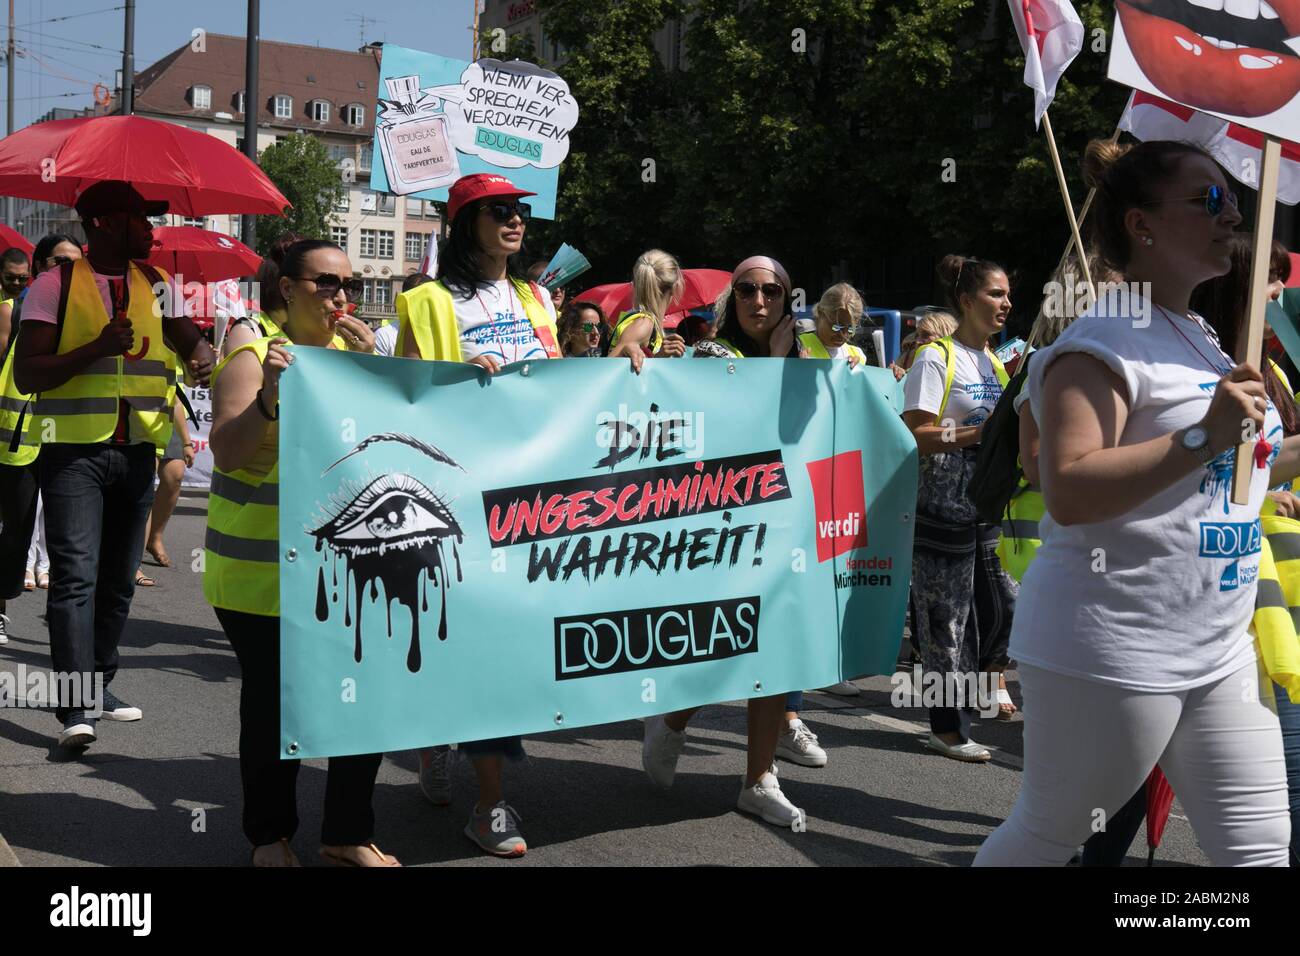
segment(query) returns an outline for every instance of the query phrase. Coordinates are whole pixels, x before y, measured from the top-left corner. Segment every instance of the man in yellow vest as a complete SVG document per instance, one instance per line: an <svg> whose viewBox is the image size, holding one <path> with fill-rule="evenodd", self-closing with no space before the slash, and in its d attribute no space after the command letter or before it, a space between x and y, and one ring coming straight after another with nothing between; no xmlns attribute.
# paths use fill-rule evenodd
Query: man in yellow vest
<svg viewBox="0 0 1300 956"><path fill-rule="evenodd" d="M167 202L147 202L129 183L106 180L83 190L75 204L90 244L86 257L43 272L28 290L21 316L14 371L18 390L36 395L31 428L42 444L39 467L52 575L47 610L53 670L67 679L67 694L57 702L56 715L64 725L58 743L77 748L94 742L97 717L122 721L140 720L142 711L123 702L108 689L117 671L117 647L129 613L146 522L152 502L156 449L166 448L173 427L167 397L175 378L175 355L184 356L189 374L205 385L213 365L213 351L180 308L176 316L165 315L154 286L168 277L138 263L149 255L153 233L148 218L166 213Z"/></svg>

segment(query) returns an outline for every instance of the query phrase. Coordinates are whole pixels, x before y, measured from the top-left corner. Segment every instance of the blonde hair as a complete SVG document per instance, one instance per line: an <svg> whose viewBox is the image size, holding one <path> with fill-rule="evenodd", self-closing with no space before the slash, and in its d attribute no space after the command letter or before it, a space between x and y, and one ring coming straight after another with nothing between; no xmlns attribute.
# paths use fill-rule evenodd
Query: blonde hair
<svg viewBox="0 0 1300 956"><path fill-rule="evenodd" d="M859 317L863 314L864 305L861 297L851 284L842 282L829 287L813 308L814 319L833 322L836 312L841 309L846 309L853 317Z"/></svg>
<svg viewBox="0 0 1300 956"><path fill-rule="evenodd" d="M937 310L924 313L917 318L914 332L905 337L900 343L899 355L906 363L903 367L909 368L915 358L915 351L919 346L921 333L928 333L936 339L947 338L954 334L958 327L958 320L949 313Z"/></svg>
<svg viewBox="0 0 1300 956"><path fill-rule="evenodd" d="M681 271L677 261L671 254L659 249L651 249L639 256L632 269L632 279L635 307L642 309L651 316L657 335L662 337L664 316L674 296L674 292L681 279Z"/></svg>
<svg viewBox="0 0 1300 956"><path fill-rule="evenodd" d="M1050 277L1049 285L1028 337L1027 344L1036 348L1044 347L1053 343L1080 314L1081 298L1074 295L1074 291L1083 280L1083 272L1079 267L1077 251L1073 247ZM1101 285L1122 281L1122 274L1110 266L1097 251L1090 249L1088 256L1089 271L1099 295L1105 295ZM1065 308L1065 296L1060 294L1068 284L1071 288L1070 300L1076 308L1070 309Z"/></svg>

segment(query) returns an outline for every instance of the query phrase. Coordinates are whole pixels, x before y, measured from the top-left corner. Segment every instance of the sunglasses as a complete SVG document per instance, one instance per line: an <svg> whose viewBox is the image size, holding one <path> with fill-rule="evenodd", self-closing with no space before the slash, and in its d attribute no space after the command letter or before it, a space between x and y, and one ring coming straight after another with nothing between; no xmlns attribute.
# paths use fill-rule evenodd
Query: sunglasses
<svg viewBox="0 0 1300 956"><path fill-rule="evenodd" d="M855 323L851 324L831 324L830 328L832 332L839 334L843 334L855 331L859 326Z"/></svg>
<svg viewBox="0 0 1300 956"><path fill-rule="evenodd" d="M583 323L580 327L583 334L591 334L599 330L599 325L592 323Z"/></svg>
<svg viewBox="0 0 1300 956"><path fill-rule="evenodd" d="M9 274L4 274L0 276L0 281L12 284L27 283L31 278L31 274L23 274L19 275Z"/></svg>
<svg viewBox="0 0 1300 956"><path fill-rule="evenodd" d="M59 266L74 261L73 257L62 255L54 255L48 260L51 266Z"/></svg>
<svg viewBox="0 0 1300 956"><path fill-rule="evenodd" d="M735 283L734 288L739 297L746 300L753 298L761 288L765 299L773 299L784 296L784 287L778 283L773 282L760 284L747 280Z"/></svg>
<svg viewBox="0 0 1300 956"><path fill-rule="evenodd" d="M343 278L334 274L321 274L314 278L303 276L295 276L289 277L304 281L310 281L316 285L316 293L324 298L334 297L341 288L350 297L360 296L364 287L362 280L351 277Z"/></svg>
<svg viewBox="0 0 1300 956"><path fill-rule="evenodd" d="M1205 210L1210 217L1216 217L1221 214L1226 204L1230 204L1234 209L1238 208L1238 199L1235 193L1215 185L1210 185L1203 194L1186 197L1180 197L1144 202L1142 206L1147 206L1178 202L1203 202Z"/></svg>
<svg viewBox="0 0 1300 956"><path fill-rule="evenodd" d="M531 206L526 203L515 201L511 202L503 201L485 203L481 208L489 212L497 222L503 224L508 222L517 215L522 221L527 222L531 214Z"/></svg>

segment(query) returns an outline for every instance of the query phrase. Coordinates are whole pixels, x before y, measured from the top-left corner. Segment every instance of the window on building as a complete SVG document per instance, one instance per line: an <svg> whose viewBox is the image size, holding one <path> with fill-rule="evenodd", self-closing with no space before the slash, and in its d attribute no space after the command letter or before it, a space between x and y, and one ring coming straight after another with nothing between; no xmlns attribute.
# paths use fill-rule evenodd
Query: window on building
<svg viewBox="0 0 1300 956"><path fill-rule="evenodd" d="M359 104L350 104L345 111L345 122L353 126L364 126L365 108Z"/></svg>
<svg viewBox="0 0 1300 956"><path fill-rule="evenodd" d="M207 110L211 109L211 97L212 91L210 87L203 85L196 85L191 88L191 93L190 98L193 108L201 110Z"/></svg>
<svg viewBox="0 0 1300 956"><path fill-rule="evenodd" d="M373 143L367 143L361 146L359 167L362 172L369 172L372 165L373 147Z"/></svg>
<svg viewBox="0 0 1300 956"><path fill-rule="evenodd" d="M359 253L362 258L375 258L376 254L377 240L377 231L372 229L362 229L359 231L360 243L360 248Z"/></svg>
<svg viewBox="0 0 1300 956"><path fill-rule="evenodd" d="M383 279L364 279L363 284L363 304L385 307L391 303L391 281Z"/></svg>
<svg viewBox="0 0 1300 956"><path fill-rule="evenodd" d="M334 204L334 210L340 212L347 212L350 208L350 203L351 189L344 188L340 199Z"/></svg>
<svg viewBox="0 0 1300 956"><path fill-rule="evenodd" d="M378 232L378 258L385 259L390 259L394 258L395 244L395 233L391 230L382 230Z"/></svg>
<svg viewBox="0 0 1300 956"><path fill-rule="evenodd" d="M195 227L202 229L206 228L207 221L203 216L198 218L183 218L181 225Z"/></svg>
<svg viewBox="0 0 1300 956"><path fill-rule="evenodd" d="M355 152L354 147L349 144L327 144L328 154L332 162L339 163L348 158L355 159Z"/></svg>
<svg viewBox="0 0 1300 956"><path fill-rule="evenodd" d="M422 258L425 247L425 234L408 232L406 235L405 254L406 261L417 261Z"/></svg>
<svg viewBox="0 0 1300 956"><path fill-rule="evenodd" d="M314 100L311 105L312 107L312 116L315 121L325 123L330 121L330 105L327 101L319 100Z"/></svg>
<svg viewBox="0 0 1300 956"><path fill-rule="evenodd" d="M277 119L288 119L292 117L292 97L281 94L274 97L274 114Z"/></svg>
<svg viewBox="0 0 1300 956"><path fill-rule="evenodd" d="M422 218L424 210L424 201L416 198L407 198L406 201L405 213L408 218Z"/></svg>
<svg viewBox="0 0 1300 956"><path fill-rule="evenodd" d="M346 251L347 247L349 230L346 226L332 226L330 229L330 240Z"/></svg>
<svg viewBox="0 0 1300 956"><path fill-rule="evenodd" d="M245 112L245 91L242 90L236 93L234 103L236 112L241 113Z"/></svg>
<svg viewBox="0 0 1300 956"><path fill-rule="evenodd" d="M395 216L396 212L396 197L386 193L377 193L377 203L376 214L382 216Z"/></svg>

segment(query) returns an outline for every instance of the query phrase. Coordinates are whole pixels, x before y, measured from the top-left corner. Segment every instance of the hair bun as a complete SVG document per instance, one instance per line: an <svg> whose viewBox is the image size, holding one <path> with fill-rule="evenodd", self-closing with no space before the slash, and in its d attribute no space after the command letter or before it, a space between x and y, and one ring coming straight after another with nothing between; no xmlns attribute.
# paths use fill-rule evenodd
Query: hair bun
<svg viewBox="0 0 1300 956"><path fill-rule="evenodd" d="M951 288L957 281L967 257L953 254L943 256L937 267L937 273L946 288Z"/></svg>
<svg viewBox="0 0 1300 956"><path fill-rule="evenodd" d="M1131 146L1108 140L1091 140L1085 149L1082 166L1084 181L1090 188L1100 188L1104 183L1109 172L1118 160L1130 150Z"/></svg>

